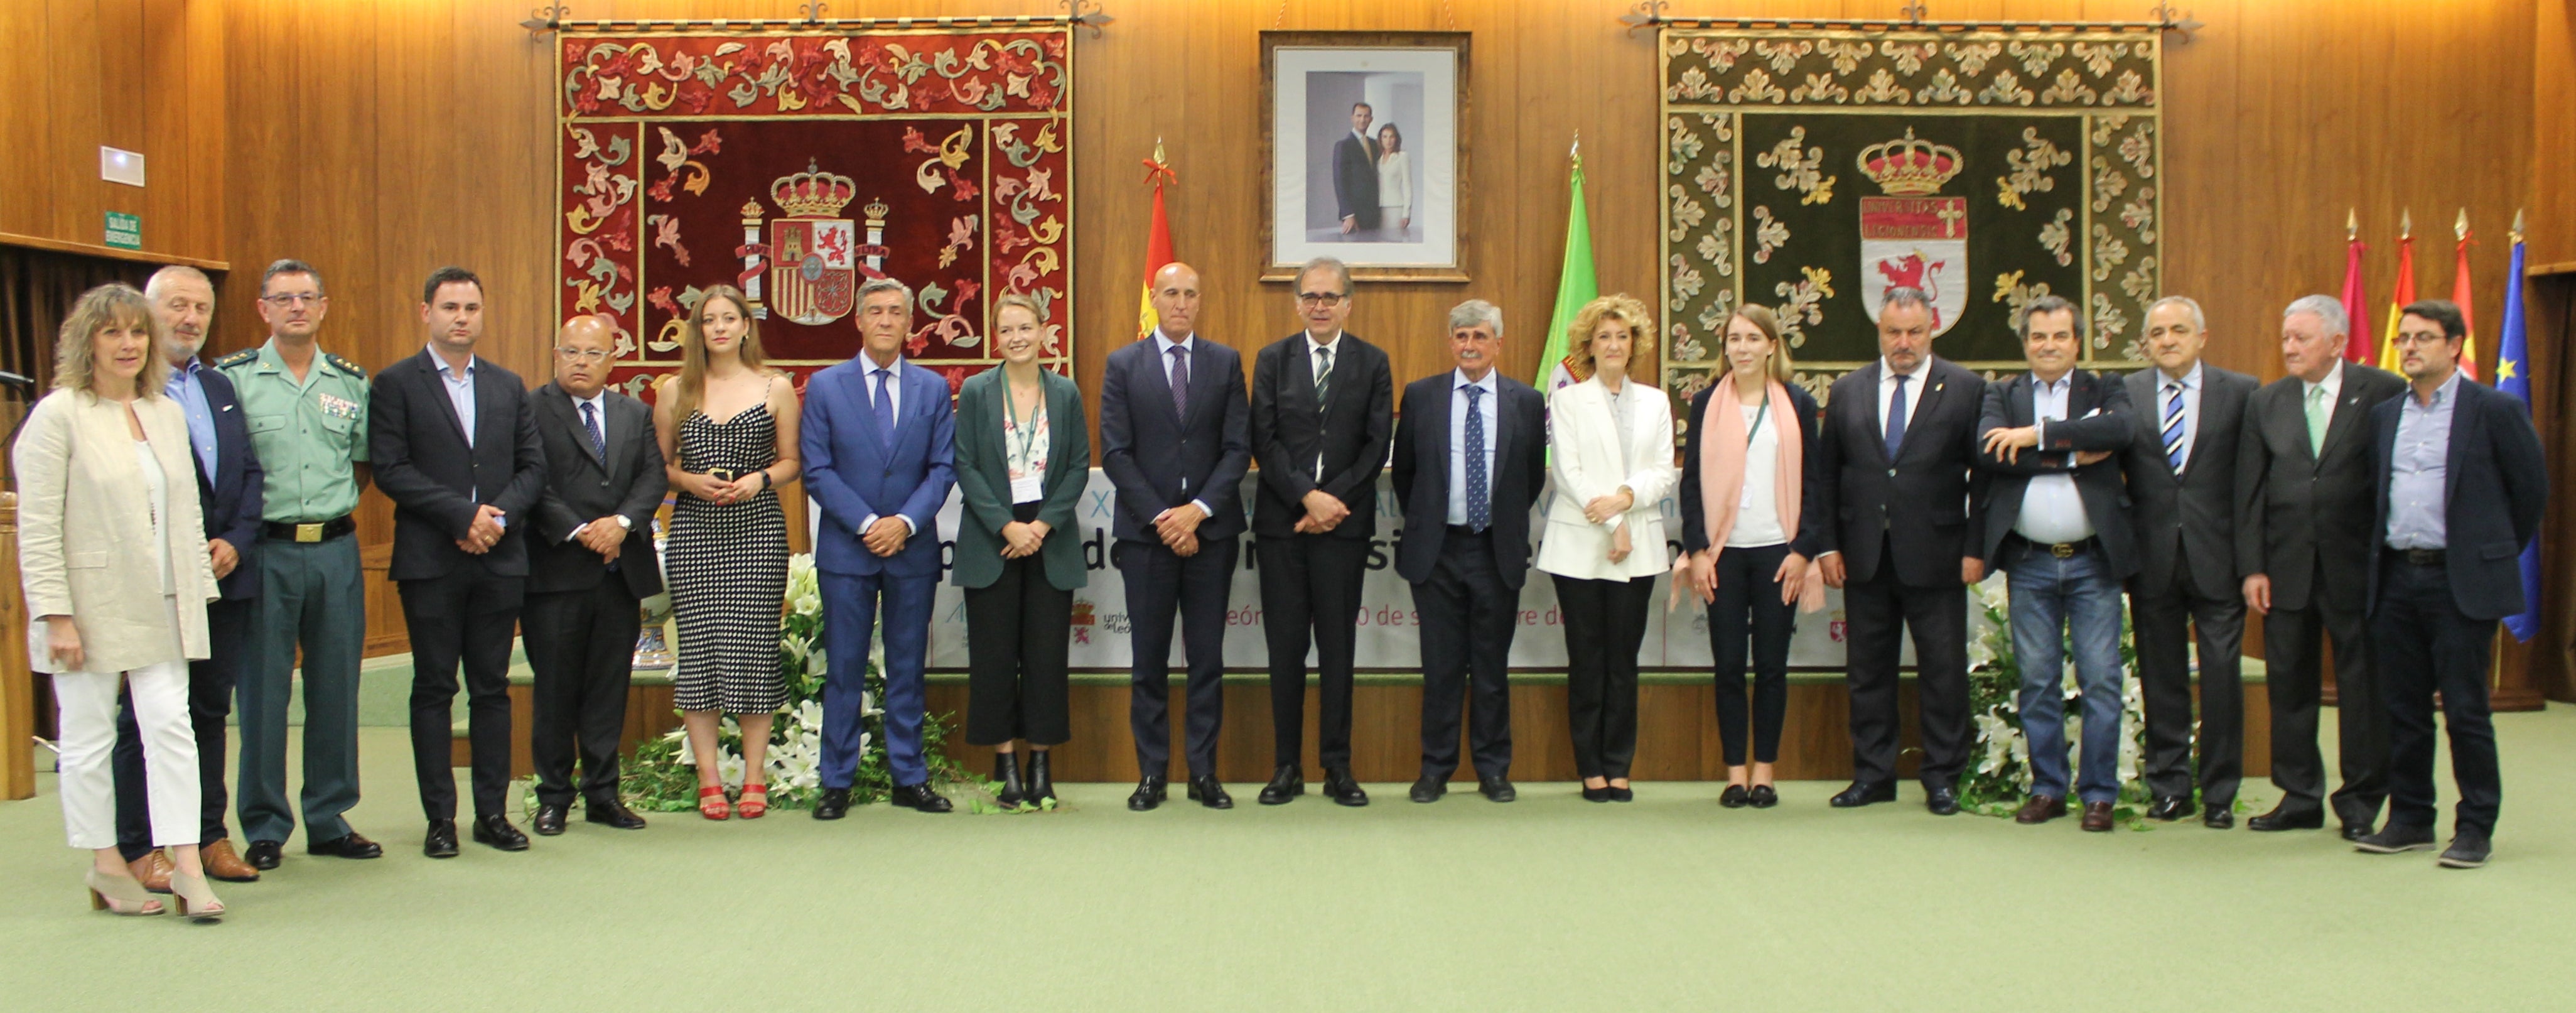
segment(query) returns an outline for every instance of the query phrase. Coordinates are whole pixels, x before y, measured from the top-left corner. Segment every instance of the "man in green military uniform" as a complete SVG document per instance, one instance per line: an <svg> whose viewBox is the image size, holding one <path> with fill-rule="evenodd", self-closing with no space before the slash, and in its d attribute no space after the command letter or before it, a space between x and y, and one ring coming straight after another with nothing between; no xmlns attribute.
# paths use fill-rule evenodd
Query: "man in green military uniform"
<svg viewBox="0 0 2576 1013"><path fill-rule="evenodd" d="M285 760L290 682L300 645L305 709L301 803L309 854L356 858L378 858L381 847L352 830L342 815L359 801L357 742L358 690L365 624L360 555L352 514L369 480L366 371L343 358L319 351L316 336L328 306L319 272L301 261L279 260L263 273L258 310L271 332L267 343L220 359L217 364L238 389L256 451L265 466L264 539L258 556L263 590L238 695L241 754L236 796L250 863L263 870L276 868L296 819L286 793Z"/></svg>

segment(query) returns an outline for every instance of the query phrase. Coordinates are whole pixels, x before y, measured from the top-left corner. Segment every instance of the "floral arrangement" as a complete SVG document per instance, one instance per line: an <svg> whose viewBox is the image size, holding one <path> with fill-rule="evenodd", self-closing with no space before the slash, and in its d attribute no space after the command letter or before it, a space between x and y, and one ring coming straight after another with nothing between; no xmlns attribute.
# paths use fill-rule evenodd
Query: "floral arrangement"
<svg viewBox="0 0 2576 1013"><path fill-rule="evenodd" d="M2018 703L2021 672L2014 656L2010 627L2007 575L1999 570L1973 587L1968 640L1970 711L1976 734L1971 768L1962 776L1958 789L1962 808L1985 815L2009 816L2024 799L2034 778ZM2122 676L2122 739L2116 776L2121 786L2114 818L2135 828L2144 828L2136 805L2149 800L2150 793L2139 775L2145 727L2142 698L2127 616L2124 608L2120 644ZM2073 755L2081 754L2081 704L2070 650L2063 674L2066 734Z"/></svg>

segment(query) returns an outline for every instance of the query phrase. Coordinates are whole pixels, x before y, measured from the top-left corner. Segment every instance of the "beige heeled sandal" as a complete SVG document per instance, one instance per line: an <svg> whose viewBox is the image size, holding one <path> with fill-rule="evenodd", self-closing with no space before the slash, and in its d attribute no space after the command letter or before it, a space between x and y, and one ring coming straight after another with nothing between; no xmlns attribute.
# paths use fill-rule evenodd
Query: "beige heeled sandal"
<svg viewBox="0 0 2576 1013"><path fill-rule="evenodd" d="M174 872L171 883L173 896L179 914L199 923L218 921L226 912L225 906L216 898L202 874L192 876L185 873Z"/></svg>
<svg viewBox="0 0 2576 1013"><path fill-rule="evenodd" d="M84 875L93 910L107 910L121 916L144 916L161 914L164 910L161 902L150 895L139 881L129 876L115 876L103 875L94 867Z"/></svg>

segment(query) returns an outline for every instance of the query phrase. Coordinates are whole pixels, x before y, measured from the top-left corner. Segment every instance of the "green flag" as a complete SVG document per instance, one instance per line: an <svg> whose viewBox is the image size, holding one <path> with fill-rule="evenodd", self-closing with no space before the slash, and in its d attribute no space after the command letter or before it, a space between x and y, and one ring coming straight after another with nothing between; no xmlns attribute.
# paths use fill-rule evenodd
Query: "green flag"
<svg viewBox="0 0 2576 1013"><path fill-rule="evenodd" d="M1583 190L1583 175L1578 139L1571 156L1571 202L1560 282L1534 385L1545 397L1557 388L1576 382L1565 364L1569 351L1566 331L1584 305L1599 297Z"/></svg>

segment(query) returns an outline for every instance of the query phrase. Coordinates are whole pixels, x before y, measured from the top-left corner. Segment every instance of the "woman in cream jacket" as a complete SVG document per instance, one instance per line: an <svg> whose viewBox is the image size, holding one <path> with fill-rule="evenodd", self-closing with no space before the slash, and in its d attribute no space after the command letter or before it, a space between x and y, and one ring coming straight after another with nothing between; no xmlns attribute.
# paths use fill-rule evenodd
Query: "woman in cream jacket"
<svg viewBox="0 0 2576 1013"><path fill-rule="evenodd" d="M183 409L162 391L168 368L158 350L157 325L143 294L121 283L86 292L58 332L54 391L33 406L13 452L21 493L21 567L29 614L31 667L53 675L60 725L60 787L70 845L93 850L94 867L87 876L94 907L128 915L160 913L161 907L132 876L117 849L110 768L120 680L130 689L144 747L154 844L170 849L176 868L170 884L181 913L206 921L224 913L206 882L197 847L200 826L198 762L188 710L189 661L209 656L205 603L217 595L195 484L195 466Z"/></svg>
<svg viewBox="0 0 2576 1013"><path fill-rule="evenodd" d="M1660 502L1676 486L1673 421L1665 394L1656 386L1629 378L1629 365L1649 355L1654 327L1643 303L1627 295L1611 295L1587 303L1569 328L1569 366L1583 381L1554 391L1549 404L1552 494L1536 566L1552 575L1564 617L1572 746L1587 801L1630 801L1628 773L1635 748L1637 721L1637 660L1656 578L1668 565Z"/></svg>

